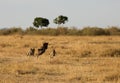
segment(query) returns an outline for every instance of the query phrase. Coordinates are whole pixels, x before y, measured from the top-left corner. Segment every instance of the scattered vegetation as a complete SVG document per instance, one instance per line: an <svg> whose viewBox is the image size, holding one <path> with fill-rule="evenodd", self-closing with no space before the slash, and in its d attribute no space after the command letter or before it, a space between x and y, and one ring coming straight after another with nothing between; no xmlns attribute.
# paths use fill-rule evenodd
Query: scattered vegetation
<svg viewBox="0 0 120 83"><path fill-rule="evenodd" d="M50 35L54 36L63 35L68 35L83 36L94 36L109 35L120 35L120 28L115 26L113 26L106 28L92 27L85 27L82 29L78 29L73 27L73 28L64 27L52 28L45 28L37 29L33 27L29 27L24 30L25 29L19 28L14 28L16 27L12 28L8 28L0 29L0 35L8 35L19 34L26 35L24 34L29 35ZM38 23L38 27L41 26L41 27L44 26L44 25L40 23L39 25Z"/></svg>

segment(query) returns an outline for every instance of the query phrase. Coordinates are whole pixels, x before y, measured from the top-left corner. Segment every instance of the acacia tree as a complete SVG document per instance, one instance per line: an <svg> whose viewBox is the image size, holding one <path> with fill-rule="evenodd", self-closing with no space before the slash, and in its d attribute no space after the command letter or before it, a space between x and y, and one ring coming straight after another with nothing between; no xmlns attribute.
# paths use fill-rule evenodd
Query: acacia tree
<svg viewBox="0 0 120 83"><path fill-rule="evenodd" d="M49 24L49 20L45 18L40 17L36 17L34 20L33 25L38 28L41 27L41 29L44 25L46 28Z"/></svg>
<svg viewBox="0 0 120 83"><path fill-rule="evenodd" d="M59 25L62 24L66 24L64 23L68 21L68 17L66 16L61 15L59 16L53 20L54 23Z"/></svg>

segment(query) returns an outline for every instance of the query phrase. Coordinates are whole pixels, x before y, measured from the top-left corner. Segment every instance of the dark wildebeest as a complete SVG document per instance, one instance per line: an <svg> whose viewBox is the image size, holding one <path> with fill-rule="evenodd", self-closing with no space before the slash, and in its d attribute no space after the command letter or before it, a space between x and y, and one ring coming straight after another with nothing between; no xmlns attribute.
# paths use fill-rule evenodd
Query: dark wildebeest
<svg viewBox="0 0 120 83"><path fill-rule="evenodd" d="M43 46L42 47L38 49L38 56L42 55L44 53L48 47L48 43L43 43Z"/></svg>
<svg viewBox="0 0 120 83"><path fill-rule="evenodd" d="M54 48L50 54L51 59L52 57L56 56L56 50Z"/></svg>
<svg viewBox="0 0 120 83"><path fill-rule="evenodd" d="M57 55L56 54L56 52L54 48L53 50L53 56Z"/></svg>
<svg viewBox="0 0 120 83"><path fill-rule="evenodd" d="M30 56L34 56L35 50L35 48L30 48L30 49L27 55Z"/></svg>

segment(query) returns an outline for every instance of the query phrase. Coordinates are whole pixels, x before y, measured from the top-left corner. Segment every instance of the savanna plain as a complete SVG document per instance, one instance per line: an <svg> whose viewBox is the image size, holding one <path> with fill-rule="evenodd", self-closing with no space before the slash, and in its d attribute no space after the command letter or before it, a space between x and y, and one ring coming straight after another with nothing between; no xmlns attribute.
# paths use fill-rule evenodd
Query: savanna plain
<svg viewBox="0 0 120 83"><path fill-rule="evenodd" d="M118 36L45 36L25 35L24 36L18 35L13 35L9 36L0 36L0 83L120 83L120 37ZM44 42L48 42L49 43L48 48L45 53L37 58L36 56L37 54L37 49L41 47ZM27 56L27 53L30 48L35 48L35 55L33 56ZM53 57L49 54L52 52L52 48L56 50L56 56Z"/></svg>

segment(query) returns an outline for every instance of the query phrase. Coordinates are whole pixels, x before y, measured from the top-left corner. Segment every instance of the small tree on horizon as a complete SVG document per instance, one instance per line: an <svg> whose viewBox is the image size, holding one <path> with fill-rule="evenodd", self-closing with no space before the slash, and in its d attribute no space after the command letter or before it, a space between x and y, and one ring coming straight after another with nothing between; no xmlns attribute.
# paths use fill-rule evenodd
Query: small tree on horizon
<svg viewBox="0 0 120 83"><path fill-rule="evenodd" d="M49 24L49 20L45 18L40 17L36 17L34 20L33 25L37 28L41 27L41 29L44 25L46 28Z"/></svg>
<svg viewBox="0 0 120 83"><path fill-rule="evenodd" d="M61 15L59 16L53 20L54 23L59 25L64 24L68 21L68 17L66 16Z"/></svg>

